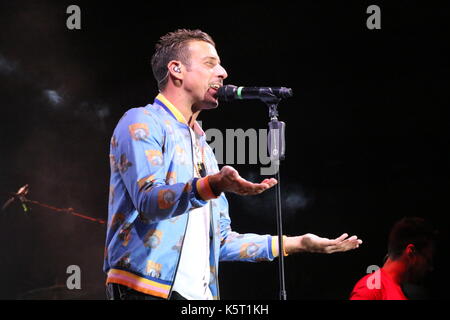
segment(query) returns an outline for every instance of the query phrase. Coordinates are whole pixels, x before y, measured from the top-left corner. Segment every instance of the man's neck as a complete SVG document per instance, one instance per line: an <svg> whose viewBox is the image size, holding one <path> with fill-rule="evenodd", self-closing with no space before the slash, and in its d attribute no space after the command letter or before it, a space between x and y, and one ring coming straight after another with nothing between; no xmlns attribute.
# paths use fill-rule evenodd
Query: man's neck
<svg viewBox="0 0 450 320"><path fill-rule="evenodd" d="M400 285L406 280L406 274L407 268L406 264L401 260L403 259L393 260L389 257L388 259L385 263L382 268L384 272L388 274L393 280L395 282Z"/></svg>
<svg viewBox="0 0 450 320"><path fill-rule="evenodd" d="M193 128L195 122L201 110L195 110L191 101L187 98L178 92L175 92L171 90L164 90L162 93L166 99L170 101L173 105L175 107L180 111L189 127Z"/></svg>

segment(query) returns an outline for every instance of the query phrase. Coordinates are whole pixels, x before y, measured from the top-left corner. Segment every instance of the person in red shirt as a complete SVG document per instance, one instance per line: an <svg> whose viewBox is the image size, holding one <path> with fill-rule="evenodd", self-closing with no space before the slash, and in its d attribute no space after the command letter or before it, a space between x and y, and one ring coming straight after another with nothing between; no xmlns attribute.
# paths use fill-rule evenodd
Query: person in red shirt
<svg viewBox="0 0 450 320"><path fill-rule="evenodd" d="M382 268L377 268L375 272L365 276L356 283L350 295L350 300L409 300L402 289L402 285L406 283L414 283L423 279L427 272L432 271L432 263L434 252L435 237L436 233L428 222L421 218L415 217L405 217L396 223L391 230L389 237L388 252L385 262Z"/></svg>

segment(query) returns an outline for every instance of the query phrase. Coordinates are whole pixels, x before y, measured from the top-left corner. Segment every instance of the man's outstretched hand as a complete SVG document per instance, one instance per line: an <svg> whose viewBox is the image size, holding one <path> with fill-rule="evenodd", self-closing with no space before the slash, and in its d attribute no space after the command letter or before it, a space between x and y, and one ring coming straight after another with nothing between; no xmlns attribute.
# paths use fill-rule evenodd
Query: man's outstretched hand
<svg viewBox="0 0 450 320"><path fill-rule="evenodd" d="M349 237L346 233L335 239L322 238L310 233L304 235L295 237L286 237L284 241L285 250L287 254L291 254L299 252L307 252L328 253L343 252L357 248L363 242L355 236ZM214 194L218 195L223 192L232 192L241 195L255 195L261 193L277 184L277 180L273 178L264 180L260 183L253 183L242 178L236 170L230 166L224 166L218 173L208 176L208 182Z"/></svg>
<svg viewBox="0 0 450 320"><path fill-rule="evenodd" d="M284 240L284 247L287 254L291 254L299 252L304 252L325 253L329 254L339 252L343 252L354 249L358 248L361 243L362 245L362 240L358 239L357 236L352 236L348 238L348 234L346 233L335 239L323 238L313 234L308 233L304 235L295 237L286 237Z"/></svg>
<svg viewBox="0 0 450 320"><path fill-rule="evenodd" d="M246 180L242 178L236 170L230 166L224 166L219 172L213 175L208 176L208 181L211 188L214 194L218 195L222 192L232 192L241 195L254 195L259 194L277 184L277 180L273 178L264 180L260 183L253 183Z"/></svg>

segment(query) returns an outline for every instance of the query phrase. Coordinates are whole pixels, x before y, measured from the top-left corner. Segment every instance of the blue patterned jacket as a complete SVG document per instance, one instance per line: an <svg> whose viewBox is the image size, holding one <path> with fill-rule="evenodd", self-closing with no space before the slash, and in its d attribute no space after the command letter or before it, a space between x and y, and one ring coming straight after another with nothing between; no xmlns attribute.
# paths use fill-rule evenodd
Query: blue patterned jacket
<svg viewBox="0 0 450 320"><path fill-rule="evenodd" d="M211 217L210 268L211 274L210 289L215 299L219 299L218 275L218 260L227 261L233 260L254 262L274 259L278 254L278 246L276 238L269 235L239 234L231 230L227 199L223 193L218 197L213 194L209 185L207 176L203 178L194 178L193 149L190 131L183 115L160 93L153 104L128 110L120 120L115 129L110 143L110 162L111 168L108 225L105 251L104 270L107 274L107 283L118 283L148 294L169 299L176 274L190 210L206 205L210 206ZM207 143L205 135L197 122L194 130L201 134L200 148L203 153L207 173L212 174L219 171L218 165L212 150Z"/></svg>

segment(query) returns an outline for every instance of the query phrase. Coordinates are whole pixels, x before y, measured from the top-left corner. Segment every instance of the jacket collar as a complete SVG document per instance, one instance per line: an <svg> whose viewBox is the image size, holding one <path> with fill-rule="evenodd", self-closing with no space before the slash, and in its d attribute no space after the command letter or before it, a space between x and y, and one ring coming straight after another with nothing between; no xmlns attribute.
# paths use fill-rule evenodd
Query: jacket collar
<svg viewBox="0 0 450 320"><path fill-rule="evenodd" d="M173 118L182 123L186 125L188 125L186 120L182 114L162 93L159 93L155 99L156 104L157 103L165 109ZM200 135L204 135L205 133L204 132L197 121L195 121L194 124L193 128L194 132L195 132Z"/></svg>
<svg viewBox="0 0 450 320"><path fill-rule="evenodd" d="M181 113L163 94L159 93L157 97L155 98L155 102L162 106L168 113L178 121L187 124L187 122L184 117Z"/></svg>

